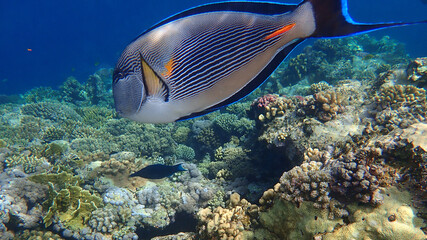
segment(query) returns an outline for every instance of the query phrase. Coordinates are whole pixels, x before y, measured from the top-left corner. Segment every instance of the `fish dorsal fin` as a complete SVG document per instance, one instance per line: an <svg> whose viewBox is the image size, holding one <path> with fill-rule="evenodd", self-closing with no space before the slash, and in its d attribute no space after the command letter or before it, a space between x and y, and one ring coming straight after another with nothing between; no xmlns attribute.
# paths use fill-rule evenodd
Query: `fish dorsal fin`
<svg viewBox="0 0 427 240"><path fill-rule="evenodd" d="M163 97L166 103L167 102L169 101L169 88L164 82L154 71L143 58L141 54L140 55L141 69L142 77L145 87L145 89L147 96L158 97Z"/></svg>

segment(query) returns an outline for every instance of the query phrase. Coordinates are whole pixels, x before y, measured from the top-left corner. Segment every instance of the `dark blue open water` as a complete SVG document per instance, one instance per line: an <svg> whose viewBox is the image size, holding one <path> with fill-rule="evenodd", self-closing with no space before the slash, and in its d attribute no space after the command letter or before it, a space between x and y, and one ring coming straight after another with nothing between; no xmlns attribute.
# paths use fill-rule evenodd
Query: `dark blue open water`
<svg viewBox="0 0 427 240"><path fill-rule="evenodd" d="M63 1L43 0L39 1L27 0L8 1L2 0L0 6L0 94L19 94L38 86L48 86L57 87L69 76L73 75L80 81L85 81L88 75L94 72L101 67L113 67L119 55L126 45L145 29L168 16L191 7L214 1L196 0L131 0L125 1L103 0L67 0ZM418 0L349 0L349 11L354 20L369 22L394 21L413 21L427 18L427 5ZM412 26L395 29L385 30L373 33L377 36L389 35L407 45L407 50L412 57L421 56L427 56L427 32L425 26ZM300 1L283 0L279 2L296 3Z"/></svg>

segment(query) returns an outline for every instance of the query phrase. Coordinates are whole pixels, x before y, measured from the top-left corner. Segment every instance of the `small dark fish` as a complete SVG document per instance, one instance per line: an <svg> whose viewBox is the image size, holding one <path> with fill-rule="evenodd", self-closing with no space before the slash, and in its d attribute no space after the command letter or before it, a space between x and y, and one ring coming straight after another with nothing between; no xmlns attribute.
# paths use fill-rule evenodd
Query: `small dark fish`
<svg viewBox="0 0 427 240"><path fill-rule="evenodd" d="M117 112L122 116L139 122L164 123L187 119L203 115L242 99L261 85L297 45L309 38L326 38L343 37L389 27L406 25L415 23L389 23L367 24L354 22L347 13L347 0L304 0L299 5L262 2L223 2L204 5L184 11L166 19L144 32L125 49L118 61L113 74L113 93Z"/></svg>
<svg viewBox="0 0 427 240"><path fill-rule="evenodd" d="M172 175L177 172L182 171L188 171L182 167L182 163L179 164L171 166L160 164L158 164L150 165L130 175L129 177L137 177L135 176L142 177L148 179L159 179L171 176Z"/></svg>

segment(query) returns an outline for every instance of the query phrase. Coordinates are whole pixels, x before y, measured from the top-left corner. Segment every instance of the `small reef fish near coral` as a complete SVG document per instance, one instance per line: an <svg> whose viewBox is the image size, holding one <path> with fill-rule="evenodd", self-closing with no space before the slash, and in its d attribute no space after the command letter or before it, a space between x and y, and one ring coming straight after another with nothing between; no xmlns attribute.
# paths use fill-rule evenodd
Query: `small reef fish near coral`
<svg viewBox="0 0 427 240"><path fill-rule="evenodd" d="M188 171L181 165L183 164L178 164L171 166L169 166L161 164L154 164L149 166L148 166L130 175L129 177L141 177L149 179L159 179L171 176L175 173L182 171Z"/></svg>
<svg viewBox="0 0 427 240"><path fill-rule="evenodd" d="M113 52L114 57L98 57L87 62L89 69L83 80L78 74L84 70L77 67L67 74L64 69L47 68L35 73L60 81L58 87L37 85L21 94L12 91L0 96L0 240L30 239L89 240L169 240L174 239L295 240L378 239L427 240L427 48L414 45L427 37L426 23L412 6L427 10L427 6L416 0L406 2L378 0L367 6L360 0L353 0L354 10L375 10L380 5L389 14L394 3L410 23L356 23L348 16L346 0L302 0L299 4L260 2L219 2L191 8L165 19L142 33L123 51L129 36L142 26L132 16L148 25L161 13L146 1L80 1L71 3L72 24L63 29L69 40L60 41L73 49L82 49L72 27L77 27L80 34L93 19L104 16L120 23L122 39L108 42L109 38L94 29L106 46L84 34L84 46L93 40L105 52ZM12 77L0 71L0 87L16 84L23 86L36 81L36 77L25 80L15 76L34 65L42 54L56 60L51 54L64 45L46 46L45 30L26 43L19 40L24 31L11 19L9 28L3 29L3 15L13 11L11 5L44 14L49 8L40 0L32 6L8 0L0 17L0 28L31 61L31 66L17 55L8 55L7 64L17 64ZM365 33L376 29L412 25L406 33L415 33L416 37L401 38L402 28L370 34ZM98 7L80 22L72 8L81 13L85 4ZM166 16L176 10L176 0L164 0L161 7ZM35 21L35 30L45 18L34 18L16 14L19 23ZM89 54L78 52L78 56L90 59ZM113 35L114 29L108 24L107 33ZM108 9L118 15L101 14ZM126 21L132 22L132 29L126 28ZM68 77L56 79L55 73ZM70 57L64 48L64 60ZM380 22L382 17L378 14L374 19Z"/></svg>
<svg viewBox="0 0 427 240"><path fill-rule="evenodd" d="M113 75L113 90L116 109L122 116L141 122L164 123L191 118L211 112L241 99L260 86L296 46L308 38L342 37L379 29L410 24L411 23L392 23L368 24L354 23L347 13L346 2L341 0L306 0L297 5L291 5L271 3L245 2L218 3L194 8L175 15L163 21L144 32L125 49L117 63Z"/></svg>

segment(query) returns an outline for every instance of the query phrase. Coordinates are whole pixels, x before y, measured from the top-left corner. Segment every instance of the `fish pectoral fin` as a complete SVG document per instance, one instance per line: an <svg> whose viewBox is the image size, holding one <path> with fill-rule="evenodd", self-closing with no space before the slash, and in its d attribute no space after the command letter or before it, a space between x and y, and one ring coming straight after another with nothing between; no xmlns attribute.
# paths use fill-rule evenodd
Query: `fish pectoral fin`
<svg viewBox="0 0 427 240"><path fill-rule="evenodd" d="M169 101L169 89L168 87L162 79L162 78L157 75L154 71L147 63L143 58L141 54L140 53L141 70L142 74L142 78L146 89L146 93L148 96L159 97L163 97L166 103Z"/></svg>
<svg viewBox="0 0 427 240"><path fill-rule="evenodd" d="M293 28L296 24L294 23L290 23L292 24L289 24L275 31L264 38L264 40L267 40L277 36L281 35L286 32L287 32Z"/></svg>

